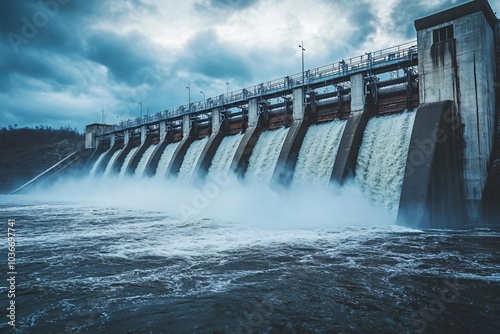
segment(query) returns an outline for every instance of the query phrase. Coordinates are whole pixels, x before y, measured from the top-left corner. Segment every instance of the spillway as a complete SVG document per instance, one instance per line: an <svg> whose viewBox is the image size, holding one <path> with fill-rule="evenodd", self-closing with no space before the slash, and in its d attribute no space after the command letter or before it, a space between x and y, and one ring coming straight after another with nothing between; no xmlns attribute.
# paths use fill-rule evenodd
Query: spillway
<svg viewBox="0 0 500 334"><path fill-rule="evenodd" d="M178 178L186 180L191 178L198 160L204 147L208 141L208 136L203 139L197 140L192 143L187 151L182 164L179 171Z"/></svg>
<svg viewBox="0 0 500 334"><path fill-rule="evenodd" d="M385 116L375 117L369 120L364 133L363 141L359 151L355 173L355 182L359 184L364 194L372 201L382 207L391 211L397 210L399 202L406 161L411 134L416 112L412 111L411 112L405 111L404 113Z"/></svg>
<svg viewBox="0 0 500 334"><path fill-rule="evenodd" d="M243 134L237 134L235 135L227 136L223 139L214 156L210 167L208 171L207 177L213 177L219 174L223 175L227 175L229 172L233 157L234 157L240 143L243 137Z"/></svg>
<svg viewBox="0 0 500 334"><path fill-rule="evenodd" d="M313 183L316 184L328 184L330 180L340 141L347 121L339 120L335 120L327 123L315 125L311 125L308 129L299 153L292 183L292 186L302 186Z"/></svg>
<svg viewBox="0 0 500 334"><path fill-rule="evenodd" d="M174 142L176 143L171 143L167 145L158 163L157 169L155 175L155 177L160 178L164 178L166 175L167 169L178 146L180 142Z"/></svg>
<svg viewBox="0 0 500 334"><path fill-rule="evenodd" d="M135 147L131 149L127 155L121 167L119 175L121 177L125 176L126 171L131 160L134 155L139 148L140 147Z"/></svg>
<svg viewBox="0 0 500 334"><path fill-rule="evenodd" d="M248 169L245 174L245 180L250 181L263 182L261 183L269 184L271 180L282 147L289 129L290 128L279 128L281 129L265 131L261 134L255 146L249 161Z"/></svg>
<svg viewBox="0 0 500 334"><path fill-rule="evenodd" d="M138 178L142 177L148 162L157 145L150 145L144 152L136 168L135 173L135 177L139 177Z"/></svg>
<svg viewBox="0 0 500 334"><path fill-rule="evenodd" d="M89 173L90 177L94 177L95 175L95 173L99 165L103 159L109 151L109 150L100 154L100 155L96 161L95 162L92 168Z"/></svg>
<svg viewBox="0 0 500 334"><path fill-rule="evenodd" d="M113 165L115 162L119 154L121 153L122 149L115 151L109 161L107 165L103 174L104 177L107 177L109 174L111 170Z"/></svg>

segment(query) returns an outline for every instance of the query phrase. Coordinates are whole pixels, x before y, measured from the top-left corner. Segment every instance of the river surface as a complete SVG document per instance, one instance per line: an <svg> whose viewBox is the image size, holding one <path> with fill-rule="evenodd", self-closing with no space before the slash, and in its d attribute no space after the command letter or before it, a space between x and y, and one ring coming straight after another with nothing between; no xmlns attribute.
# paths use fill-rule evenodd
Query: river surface
<svg viewBox="0 0 500 334"><path fill-rule="evenodd" d="M199 187L152 180L92 180L68 181L24 195L0 195L0 206L3 234L7 236L7 219L16 219L16 326L14 331L7 321L7 270L3 269L1 289L3 315L0 322L0 332L31 333L500 333L500 232L486 227L460 230L417 230L395 225L392 216L364 203L359 191L352 189L276 192L268 189L236 185L216 180ZM2 247L2 260L7 264L7 247Z"/></svg>

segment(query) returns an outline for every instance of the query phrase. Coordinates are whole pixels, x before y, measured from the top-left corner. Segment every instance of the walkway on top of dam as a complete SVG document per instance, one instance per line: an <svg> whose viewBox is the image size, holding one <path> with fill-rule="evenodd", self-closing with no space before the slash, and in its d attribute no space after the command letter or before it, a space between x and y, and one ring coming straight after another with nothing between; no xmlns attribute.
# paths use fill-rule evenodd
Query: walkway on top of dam
<svg viewBox="0 0 500 334"><path fill-rule="evenodd" d="M209 112L213 108L221 107L227 109L247 104L249 99L258 98L267 99L281 97L291 93L294 88L305 87L312 89L343 83L349 81L351 75L368 72L374 75L418 65L418 53L416 41L407 43L358 56L345 60L309 70L290 76L285 77L224 94L198 102L192 102L190 106L186 104L176 108L166 110L150 115L146 115L140 118L125 121L113 126L102 134L107 134L130 128L156 123L165 120L175 121L187 114L197 115Z"/></svg>

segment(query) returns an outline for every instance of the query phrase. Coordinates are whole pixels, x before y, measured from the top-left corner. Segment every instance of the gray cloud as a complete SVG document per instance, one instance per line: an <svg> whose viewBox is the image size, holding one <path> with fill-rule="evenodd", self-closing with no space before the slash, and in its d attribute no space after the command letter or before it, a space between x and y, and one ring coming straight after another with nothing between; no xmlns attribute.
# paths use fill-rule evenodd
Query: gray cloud
<svg viewBox="0 0 500 334"><path fill-rule="evenodd" d="M399 1L393 9L391 15L395 30L402 34L405 38L410 39L416 38L416 32L414 26L414 21L421 18L450 8L468 2L468 0L443 0L436 6L430 7L416 1Z"/></svg>
<svg viewBox="0 0 500 334"><path fill-rule="evenodd" d="M232 78L242 80L251 80L252 77L244 58L229 45L224 44L219 41L215 33L211 30L206 30L199 33L187 43L186 48L185 57L178 60L177 64L172 67L198 73L209 78Z"/></svg>
<svg viewBox="0 0 500 334"><path fill-rule="evenodd" d="M111 77L114 81L132 86L144 83L144 77L147 73L146 71L148 66L153 66L156 62L149 47L148 38L139 32L134 32L124 35L119 35L109 32L105 33L101 32L97 32L86 40L87 49L85 53L88 59L105 66L109 69Z"/></svg>
<svg viewBox="0 0 500 334"><path fill-rule="evenodd" d="M198 0L194 5L194 8L199 11L209 11L214 9L218 10L231 11L236 11L248 8L258 3L261 0L214 0L202 1Z"/></svg>

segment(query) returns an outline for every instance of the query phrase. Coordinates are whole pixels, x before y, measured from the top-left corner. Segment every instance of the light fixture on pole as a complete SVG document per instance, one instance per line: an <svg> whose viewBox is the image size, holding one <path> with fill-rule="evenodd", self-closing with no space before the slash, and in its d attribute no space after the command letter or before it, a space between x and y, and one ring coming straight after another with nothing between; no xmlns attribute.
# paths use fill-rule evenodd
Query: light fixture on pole
<svg viewBox="0 0 500 334"><path fill-rule="evenodd" d="M199 92L202 94L203 94L203 101L205 105L206 96L205 98L205 93L202 91Z"/></svg>
<svg viewBox="0 0 500 334"><path fill-rule="evenodd" d="M142 118L142 99L139 103L140 107L140 118Z"/></svg>
<svg viewBox="0 0 500 334"><path fill-rule="evenodd" d="M191 110L191 105L190 90L190 82L188 82L188 86L185 87L188 89L188 112L192 111Z"/></svg>
<svg viewBox="0 0 500 334"><path fill-rule="evenodd" d="M306 51L306 49L304 49L304 41L302 41L302 42L299 46L299 47L302 52L302 85L305 89L304 71L304 51ZM302 102L305 106L306 102L306 96L304 93L304 100Z"/></svg>
<svg viewBox="0 0 500 334"><path fill-rule="evenodd" d="M230 84L229 82L226 82L227 89L226 93L226 97L228 100L228 88Z"/></svg>
<svg viewBox="0 0 500 334"><path fill-rule="evenodd" d="M306 51L304 47L304 44L302 40L301 45L298 46L301 48L302 58L302 85L304 85L305 84L304 79L304 51Z"/></svg>

